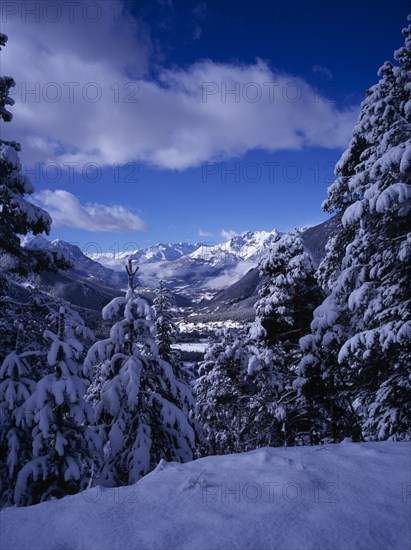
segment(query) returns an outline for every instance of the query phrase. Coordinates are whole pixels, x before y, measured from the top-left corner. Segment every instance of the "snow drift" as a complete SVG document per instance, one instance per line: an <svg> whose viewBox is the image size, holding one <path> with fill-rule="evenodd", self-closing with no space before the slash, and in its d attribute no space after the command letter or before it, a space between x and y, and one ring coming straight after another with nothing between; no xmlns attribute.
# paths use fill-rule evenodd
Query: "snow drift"
<svg viewBox="0 0 411 550"><path fill-rule="evenodd" d="M1 514L1 530L0 547L4 549L110 549L218 549L350 550L407 549L411 548L410 514L411 492L411 443L386 442L357 444L345 441L341 444L315 447L265 448L243 454L207 457L185 464L161 462L157 469L132 486L113 489L94 488L75 496L30 507L5 509Z"/></svg>

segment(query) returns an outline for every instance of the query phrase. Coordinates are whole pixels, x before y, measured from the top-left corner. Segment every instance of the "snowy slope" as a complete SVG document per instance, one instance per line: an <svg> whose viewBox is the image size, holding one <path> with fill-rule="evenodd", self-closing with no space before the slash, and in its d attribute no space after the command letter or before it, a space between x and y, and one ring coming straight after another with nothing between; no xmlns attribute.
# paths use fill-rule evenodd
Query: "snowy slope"
<svg viewBox="0 0 411 550"><path fill-rule="evenodd" d="M115 288L121 288L127 285L127 277L124 268L124 262L121 264L122 268L121 272L112 270L93 260L82 252L79 247L71 243L58 239L51 241L40 235L34 237L22 238L22 245L26 248L33 250L47 250L61 253L69 260L73 267L70 272L87 280Z"/></svg>
<svg viewBox="0 0 411 550"><path fill-rule="evenodd" d="M389 442L356 444L344 443L324 447L266 448L244 454L208 457L184 465L164 462L153 472L131 487L103 490L96 488L76 496L27 508L7 509L1 513L1 549L108 549L187 549L204 550L208 549L357 550L408 550L411 543L410 522L410 500L411 444Z"/></svg>

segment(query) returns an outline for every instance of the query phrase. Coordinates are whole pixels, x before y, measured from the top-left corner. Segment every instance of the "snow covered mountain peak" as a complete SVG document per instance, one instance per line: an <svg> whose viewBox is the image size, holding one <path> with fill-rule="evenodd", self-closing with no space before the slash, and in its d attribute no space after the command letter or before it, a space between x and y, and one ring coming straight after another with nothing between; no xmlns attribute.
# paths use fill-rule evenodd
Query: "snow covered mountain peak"
<svg viewBox="0 0 411 550"><path fill-rule="evenodd" d="M239 257L246 260L251 259L255 259L260 256L262 252L268 248L273 240L278 235L278 231L274 230L270 232L266 231L248 231L240 235L234 237L226 243L223 243L222 248L226 247L238 254Z"/></svg>
<svg viewBox="0 0 411 550"><path fill-rule="evenodd" d="M200 258L215 264L218 264L225 261L240 261L240 260L257 262L260 257L279 233L275 230L270 232L266 231L248 231L233 237L227 241L219 244L211 245L206 247L202 246L189 255L192 258Z"/></svg>
<svg viewBox="0 0 411 550"><path fill-rule="evenodd" d="M167 261L172 261L191 253L198 248L202 244L191 244L185 242L176 244L168 243L159 243L156 245L136 251L133 255L134 259L144 262Z"/></svg>
<svg viewBox="0 0 411 550"><path fill-rule="evenodd" d="M161 243L145 248L122 251L114 251L94 253L87 254L89 258L100 263L105 266L117 271L122 271L124 268L124 261L130 256L141 264L147 264L159 262L171 262L189 254L202 245L200 243L192 244L184 242L182 243Z"/></svg>

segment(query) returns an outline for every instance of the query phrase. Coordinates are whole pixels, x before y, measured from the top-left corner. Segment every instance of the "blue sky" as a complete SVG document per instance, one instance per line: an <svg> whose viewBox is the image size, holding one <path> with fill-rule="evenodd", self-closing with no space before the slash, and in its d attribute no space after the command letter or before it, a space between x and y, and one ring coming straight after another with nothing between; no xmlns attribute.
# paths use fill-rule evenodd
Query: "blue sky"
<svg viewBox="0 0 411 550"><path fill-rule="evenodd" d="M1 10L2 32L9 34L9 43L1 54L1 74L10 74L16 79L14 120L2 128L2 137L21 141L23 167L36 188L35 200L49 211L55 221L51 237L78 243L85 250L123 250L162 242L220 242L234 233L249 230L284 230L317 223L328 217L320 210L334 165L347 145L365 90L377 82L377 70L402 44L401 30L406 24L408 1L237 1L225 2L155 1L62 3L44 2L3 2Z"/></svg>

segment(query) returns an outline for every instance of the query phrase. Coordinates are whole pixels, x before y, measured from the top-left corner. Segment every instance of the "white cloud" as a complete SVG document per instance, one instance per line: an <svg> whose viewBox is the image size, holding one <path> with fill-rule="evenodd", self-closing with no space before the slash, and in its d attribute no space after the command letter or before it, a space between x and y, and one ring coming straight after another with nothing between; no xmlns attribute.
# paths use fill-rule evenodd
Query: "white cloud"
<svg viewBox="0 0 411 550"><path fill-rule="evenodd" d="M243 262L239 262L234 268L227 268L224 272L210 280L205 283L204 288L215 289L215 290L219 289L226 288L239 280L252 268L256 266L256 262Z"/></svg>
<svg viewBox="0 0 411 550"><path fill-rule="evenodd" d="M220 233L220 234L224 239L229 240L236 236L238 233L232 230L228 230L222 229Z"/></svg>
<svg viewBox="0 0 411 550"><path fill-rule="evenodd" d="M201 237L212 237L215 235L211 232L209 232L204 230L200 228L198 228L198 235Z"/></svg>
<svg viewBox="0 0 411 550"><path fill-rule="evenodd" d="M322 74L331 80L332 78L332 73L330 69L326 67L319 65L314 65L312 68L313 73L318 74Z"/></svg>
<svg viewBox="0 0 411 550"><path fill-rule="evenodd" d="M162 168L180 170L245 154L255 148L271 152L282 150L300 150L306 147L344 148L348 143L359 108L342 108L322 97L306 81L293 75L275 73L264 60L256 60L253 64L221 63L205 60L184 68L165 69L152 63L153 50L148 31L142 23L119 12L114 18L113 7L122 3L100 2L104 16L94 24L81 20L71 25L65 20L58 24L43 21L37 24L31 16L25 22L17 15L4 22L2 31L9 35L8 45L2 52L2 74L11 74L19 85L13 96L16 100L14 122L3 127L4 138L21 140L23 146L22 159L28 163L39 161L79 163L79 168L90 162L106 166L116 163L139 162ZM147 75L148 66L154 67L155 79Z"/></svg>
<svg viewBox="0 0 411 550"><path fill-rule="evenodd" d="M141 218L124 207L119 205L110 206L99 204L94 204L82 205L78 199L72 193L59 189L54 191L50 190L44 190L33 195L34 200L47 209L53 220L54 226L76 228L94 232L111 232L126 233L136 231L145 231L148 229L145 223Z"/></svg>

